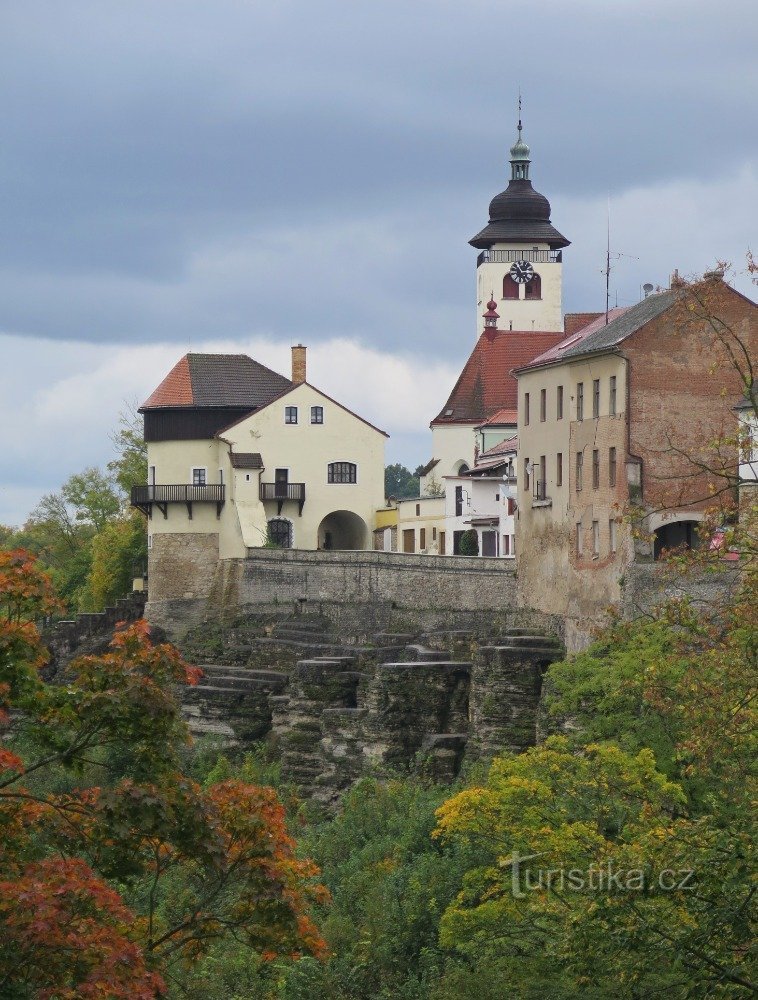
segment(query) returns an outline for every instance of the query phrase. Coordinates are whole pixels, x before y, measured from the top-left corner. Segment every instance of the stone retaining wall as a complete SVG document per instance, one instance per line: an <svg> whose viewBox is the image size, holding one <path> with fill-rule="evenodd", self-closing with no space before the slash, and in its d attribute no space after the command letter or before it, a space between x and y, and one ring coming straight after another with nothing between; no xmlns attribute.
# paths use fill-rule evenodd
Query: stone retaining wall
<svg viewBox="0 0 758 1000"><path fill-rule="evenodd" d="M478 557L433 556L367 551L320 552L253 548L245 559L213 560L212 547L203 536L161 536L155 539L150 572L150 599L146 611L147 619L163 628L176 640L202 621L237 614L241 608L282 607L320 613L329 618L338 632L359 638L384 629L403 631L404 621L411 632L446 627L453 628L490 627L495 615L503 627L524 621L530 614L529 609L517 609L514 565L501 559ZM552 616L533 614L535 624L555 630L560 624Z"/></svg>

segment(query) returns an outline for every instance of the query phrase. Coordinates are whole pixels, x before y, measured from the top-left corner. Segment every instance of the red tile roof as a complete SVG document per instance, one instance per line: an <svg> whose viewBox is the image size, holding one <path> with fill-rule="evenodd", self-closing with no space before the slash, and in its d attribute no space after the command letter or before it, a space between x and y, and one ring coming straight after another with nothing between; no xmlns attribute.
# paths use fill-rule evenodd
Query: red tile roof
<svg viewBox="0 0 758 1000"><path fill-rule="evenodd" d="M480 337L445 405L431 424L480 423L503 409L515 411L517 407L517 382L510 372L527 364L533 359L564 339L563 332L525 331L506 331L487 329Z"/></svg>
<svg viewBox="0 0 758 1000"><path fill-rule="evenodd" d="M502 408L493 414L486 420L482 422L481 427L487 426L508 425L517 424L517 409L512 409Z"/></svg>
<svg viewBox="0 0 758 1000"><path fill-rule="evenodd" d="M192 406L193 398L188 354L181 358L170 372L143 404L144 408L168 406Z"/></svg>
<svg viewBox="0 0 758 1000"><path fill-rule="evenodd" d="M479 463L484 462L492 458L503 455L517 452L518 448L518 437L515 436L497 444L479 455Z"/></svg>
<svg viewBox="0 0 758 1000"><path fill-rule="evenodd" d="M140 409L151 409L165 407L201 407L230 408L252 410L267 402L279 393L292 387L290 380L243 354L216 354L190 353L181 358Z"/></svg>

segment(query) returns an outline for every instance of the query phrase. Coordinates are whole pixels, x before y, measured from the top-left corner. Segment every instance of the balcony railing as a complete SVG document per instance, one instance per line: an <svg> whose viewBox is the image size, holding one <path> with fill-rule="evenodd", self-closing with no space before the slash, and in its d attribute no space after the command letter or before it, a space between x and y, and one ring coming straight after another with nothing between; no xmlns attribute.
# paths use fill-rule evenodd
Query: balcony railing
<svg viewBox="0 0 758 1000"><path fill-rule="evenodd" d="M537 504L550 503L550 498L547 494L547 482L536 480L535 483L532 501L533 506Z"/></svg>
<svg viewBox="0 0 758 1000"><path fill-rule="evenodd" d="M536 263L562 263L562 250L543 250L511 249L508 250L484 250L477 256L477 267L484 263L504 263L524 260Z"/></svg>
<svg viewBox="0 0 758 1000"><path fill-rule="evenodd" d="M278 504L278 513L281 514L283 504L288 501L298 502L300 515L305 501L305 483L279 482L269 483L261 482L259 495L262 502L273 501Z"/></svg>
<svg viewBox="0 0 758 1000"><path fill-rule="evenodd" d="M225 500L225 486L221 484L205 485L178 484L168 485L136 485L131 488L131 504L151 517L153 505L157 507L166 519L169 504L183 503L187 506L188 516L192 520L192 504L197 503L216 503L218 517Z"/></svg>

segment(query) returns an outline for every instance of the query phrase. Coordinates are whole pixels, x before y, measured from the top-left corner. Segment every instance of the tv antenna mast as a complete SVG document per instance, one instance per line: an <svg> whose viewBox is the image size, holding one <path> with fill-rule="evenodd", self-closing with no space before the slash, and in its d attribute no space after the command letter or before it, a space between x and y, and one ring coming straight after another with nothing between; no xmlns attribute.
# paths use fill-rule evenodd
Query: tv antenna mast
<svg viewBox="0 0 758 1000"><path fill-rule="evenodd" d="M607 208L607 230L606 253L606 262L605 267L602 273L605 275L606 293L605 316L605 325L608 325L609 320L610 300L610 286L611 258L618 260L622 257L627 257L631 259L640 259L631 255L615 252L612 254L610 247L610 195L608 195ZM616 304L618 304L618 295L616 292Z"/></svg>

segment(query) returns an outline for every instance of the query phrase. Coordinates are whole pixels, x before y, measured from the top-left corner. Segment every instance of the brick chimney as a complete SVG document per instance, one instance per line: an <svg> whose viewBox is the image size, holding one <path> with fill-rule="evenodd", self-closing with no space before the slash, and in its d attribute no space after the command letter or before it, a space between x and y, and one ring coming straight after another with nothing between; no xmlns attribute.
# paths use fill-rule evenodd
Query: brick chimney
<svg viewBox="0 0 758 1000"><path fill-rule="evenodd" d="M292 355L292 373L291 380L296 384L300 384L306 382L306 347L300 344L291 347Z"/></svg>

